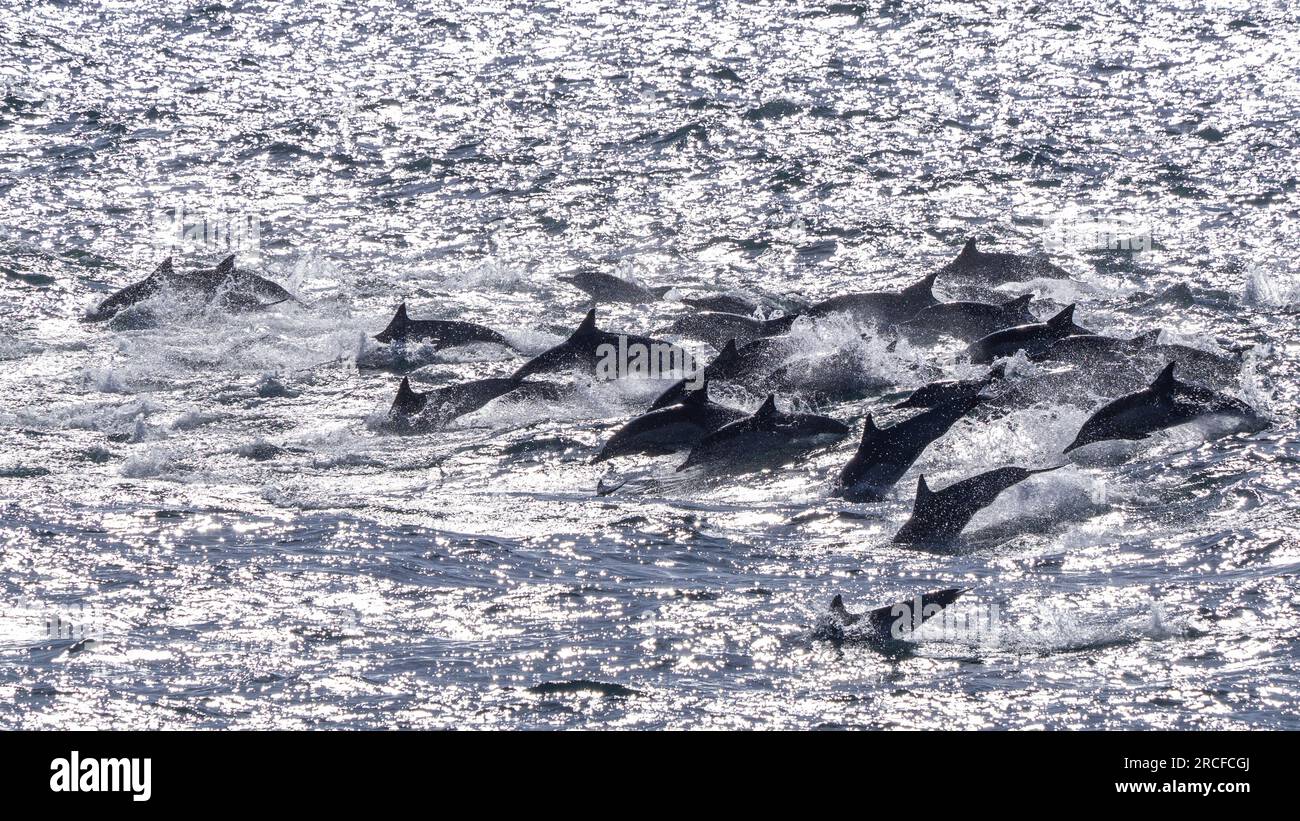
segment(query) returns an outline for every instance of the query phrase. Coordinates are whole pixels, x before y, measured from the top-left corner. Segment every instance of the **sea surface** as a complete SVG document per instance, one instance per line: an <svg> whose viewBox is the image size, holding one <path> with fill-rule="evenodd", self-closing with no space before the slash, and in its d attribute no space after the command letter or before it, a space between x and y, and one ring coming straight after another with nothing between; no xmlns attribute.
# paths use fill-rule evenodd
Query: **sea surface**
<svg viewBox="0 0 1300 821"><path fill-rule="evenodd" d="M1300 728L1300 500L1297 153L1300 143L1300 9L1292 2L813 3L3 2L0 15L0 725L9 728ZM650 305L600 305L602 328L652 334L690 310L679 298L724 292L808 299L905 286L952 259L970 236L988 250L1047 254L1072 277L1006 286L1005 297L1033 291L1041 312L1076 301L1081 324L1121 336L1162 328L1165 340L1242 356L1242 371L1221 387L1267 414L1273 426L1256 435L1185 428L1069 460L1059 454L1092 408L1050 401L964 420L931 447L882 504L850 504L831 494L869 410L888 421L898 395L940 375L977 375L948 351L902 344L837 317L797 325L810 373L838 353L879 390L848 402L781 396L850 424L850 438L785 468L712 480L683 478L672 455L591 463L602 442L664 387L653 380L583 381L565 402L496 402L433 434L397 437L382 428L402 372L420 389L509 372L574 329L590 301L558 277L587 266L672 292ZM300 301L238 316L160 298L125 322L85 324L84 311L173 255L178 268L208 267L233 249L241 265L286 285ZM922 472L935 488L1000 465L1062 465L1001 496L950 550L892 545ZM855 611L943 587L968 588L961 607L987 629L923 628L912 653L899 658L829 639L820 622L837 592ZM498 329L517 345L392 352L372 340L404 300L415 318L467 318ZM763 397L721 385L717 398L753 410ZM595 492L615 475L634 480L613 494Z"/></svg>

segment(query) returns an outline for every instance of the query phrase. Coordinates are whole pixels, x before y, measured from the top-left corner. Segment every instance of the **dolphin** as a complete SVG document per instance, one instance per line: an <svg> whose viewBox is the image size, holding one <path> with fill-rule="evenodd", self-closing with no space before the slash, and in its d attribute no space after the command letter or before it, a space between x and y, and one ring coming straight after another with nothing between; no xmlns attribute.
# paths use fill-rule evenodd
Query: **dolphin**
<svg viewBox="0 0 1300 821"><path fill-rule="evenodd" d="M1176 362L1181 372L1193 374L1200 382L1222 384L1232 382L1241 370L1244 362L1244 349L1232 355L1224 355L1177 343L1155 345L1148 353L1163 362Z"/></svg>
<svg viewBox="0 0 1300 821"><path fill-rule="evenodd" d="M97 322L110 319L123 310L150 298L167 289L213 301L224 309L232 311L247 311L259 309L293 299L293 295L277 284L243 269L236 269L234 254L228 256L212 268L183 272L175 271L171 257L166 258L146 279L122 288L104 300L84 317L84 321Z"/></svg>
<svg viewBox="0 0 1300 821"><path fill-rule="evenodd" d="M685 393L680 403L646 413L631 420L616 432L593 460L599 462L621 455L644 452L658 455L695 446L705 436L732 422L747 416L745 412L713 402L709 399L706 380L697 389Z"/></svg>
<svg viewBox="0 0 1300 821"><path fill-rule="evenodd" d="M1000 364L990 369L986 375L976 379L939 381L926 384L916 389L904 399L892 406L896 408L929 408L953 401L963 401L971 397L978 395L995 381L1005 378L1005 369Z"/></svg>
<svg viewBox="0 0 1300 821"><path fill-rule="evenodd" d="M725 425L701 439L678 470L707 463L727 462L745 466L787 461L822 445L836 441L847 435L849 428L839 421L820 415L780 412L776 407L774 394L770 394L754 414Z"/></svg>
<svg viewBox="0 0 1300 821"><path fill-rule="evenodd" d="M892 539L896 543L942 542L955 540L977 512L991 504L1002 492L1033 475L1059 469L1062 465L1040 469L1026 469L1012 466L994 469L952 484L938 491L931 491L923 474L919 477L912 515Z"/></svg>
<svg viewBox="0 0 1300 821"><path fill-rule="evenodd" d="M970 342L1002 329L1036 322L1036 317L1028 310L1033 294L1027 294L1000 304L964 301L939 303L920 310L913 318L897 326L899 331L908 337L945 334Z"/></svg>
<svg viewBox="0 0 1300 821"><path fill-rule="evenodd" d="M774 336L787 333L797 316L793 314L769 320L761 320L733 313L715 312L703 312L689 314L678 318L668 327L658 332L662 334L676 334L703 340L720 349L730 338L742 346L758 338Z"/></svg>
<svg viewBox="0 0 1300 821"><path fill-rule="evenodd" d="M975 239L970 238L957 257L938 271L946 278L975 280L988 285L997 285L1035 278L1068 279L1069 273L1048 261L1044 256L1029 256L997 252L983 252L977 249Z"/></svg>
<svg viewBox="0 0 1300 821"><path fill-rule="evenodd" d="M883 429L877 428L871 414L867 415L860 444L855 454L840 473L838 495L853 502L876 502L884 500L884 495L905 473L930 443L944 435L952 425L982 401L982 397L977 394L962 397L955 401L944 403Z"/></svg>
<svg viewBox="0 0 1300 821"><path fill-rule="evenodd" d="M1030 356L1040 353L1057 340L1072 335L1093 333L1073 323L1075 305L1071 304L1045 322L1022 325L993 332L972 343L967 349L971 362L978 364L988 364L997 358L1014 355L1018 350L1025 349Z"/></svg>
<svg viewBox="0 0 1300 821"><path fill-rule="evenodd" d="M498 397L515 392L524 393L552 401L562 398L562 392L552 385L519 381L511 378L488 378L452 385L422 393L412 390L408 377L403 377L388 414L389 427L394 431L406 433L426 432L440 428L455 419L479 409Z"/></svg>
<svg viewBox="0 0 1300 821"><path fill-rule="evenodd" d="M476 323L448 320L409 320L405 301L398 306L391 322L373 338L382 343L411 341L432 343L438 348L449 347L479 342L498 344L513 348L512 344L496 331Z"/></svg>
<svg viewBox="0 0 1300 821"><path fill-rule="evenodd" d="M876 650L890 656L903 656L916 644L907 638L920 625L949 606L966 591L952 588L917 595L913 599L859 613L851 613L843 603L841 595L837 594L830 603L828 617L821 623L819 633L836 642L859 641Z"/></svg>
<svg viewBox="0 0 1300 821"><path fill-rule="evenodd" d="M1083 424L1072 443L1064 449L1064 453L1096 442L1116 439L1141 440L1154 433L1210 415L1223 414L1238 417L1255 430L1261 430L1268 425L1254 408L1237 399L1207 388L1176 380L1174 373L1176 363L1170 362L1147 388L1124 396L1110 402L1091 415Z"/></svg>
<svg viewBox="0 0 1300 821"><path fill-rule="evenodd" d="M527 362L516 371L512 378L519 380L534 374L561 371L580 366L594 369L600 357L610 350L617 351L639 344L647 353L675 348L669 343L643 336L627 334L617 334L599 330L596 326L596 309L592 307L578 327L564 342L547 350ZM607 345L613 349L603 349Z"/></svg>
<svg viewBox="0 0 1300 821"><path fill-rule="evenodd" d="M1095 334L1075 334L1057 340L1044 349L1028 357L1033 362L1062 362L1078 365L1086 365L1106 361L1117 361L1124 360L1154 346L1161 333L1158 328L1126 340Z"/></svg>
<svg viewBox="0 0 1300 821"><path fill-rule="evenodd" d="M899 292L877 292L844 294L816 303L807 309L806 314L813 317L821 317L845 311L859 321L870 321L896 324L908 320L923 309L939 303L931 290L937 275L937 271Z"/></svg>
<svg viewBox="0 0 1300 821"><path fill-rule="evenodd" d="M671 290L673 286L645 287L609 274L592 270L583 270L572 275L557 278L588 294L594 302L616 302L642 304L658 301Z"/></svg>

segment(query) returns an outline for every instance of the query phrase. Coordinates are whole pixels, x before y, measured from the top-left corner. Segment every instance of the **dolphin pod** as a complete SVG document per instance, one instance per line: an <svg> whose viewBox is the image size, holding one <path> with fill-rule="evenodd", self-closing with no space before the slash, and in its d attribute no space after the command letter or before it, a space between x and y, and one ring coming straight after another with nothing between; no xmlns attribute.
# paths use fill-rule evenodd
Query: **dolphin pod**
<svg viewBox="0 0 1300 821"><path fill-rule="evenodd" d="M686 373L658 396L644 413L627 420L594 452L593 463L624 457L688 452L676 470L760 470L788 464L845 439L851 428L842 420L813 413L782 412L773 389L810 395L806 386L835 382L808 371L839 366L855 352L844 348L817 362L797 357L804 322L841 314L895 336L888 352L900 343L928 345L948 338L964 344L970 364L990 366L984 375L930 382L910 392L893 408L917 412L883 428L868 407L858 447L839 472L832 491L851 504L883 502L931 444L943 438L958 421L990 401L1002 408L1039 400L1019 386L1027 383L1018 366L1008 377L1008 358L1023 356L1032 372L1043 372L1040 396L1066 402L1062 390L1074 378L1110 397L1140 385L1157 366L1163 368L1149 385L1105 402L1090 414L1064 452L1111 440L1141 440L1166 429L1214 415L1232 416L1256 431L1268 423L1248 404L1208 386L1230 381L1243 365L1240 349L1227 356L1175 343L1160 344L1159 329L1124 338L1093 332L1075 322L1075 305L1066 305L1050 318L1040 319L1031 293L1004 299L990 288L1036 279L1063 279L1069 274L1043 258L980 250L972 238L952 261L900 291L855 292L809 302L796 298L754 300L731 293L681 298L690 310L659 333L706 342L718 352L703 369L687 361ZM478 379L419 392L403 377L386 416L386 428L397 434L429 433L500 398L557 402L569 395L558 383L530 378L572 371L589 378L606 348L673 346L657 338L602 330L594 306L564 341L527 360L509 375ZM84 319L103 322L169 289L230 311L256 310L295 299L284 287L236 266L233 255L208 268L178 272L169 257L144 279L107 296ZM1011 487L1056 467L1001 466L932 489L924 475L918 478L911 513L892 538L895 543L909 545L955 541L975 515ZM852 614L837 594L827 617L827 634L893 654L910 645L906 635L964 592L948 588L923 594L908 602ZM404 302L373 339L391 347L416 342L439 348L486 342L519 351L502 333L471 321L410 318ZM598 303L664 304L672 286L648 287L586 269L561 279ZM765 398L753 414L713 400L708 389L717 381ZM936 281L959 288L974 287L985 301L942 301L933 293ZM917 604L923 611L900 636L897 609ZM917 373L933 379L935 368L920 364ZM773 320L761 318L776 309L786 312ZM1175 368L1193 381L1175 379Z"/></svg>

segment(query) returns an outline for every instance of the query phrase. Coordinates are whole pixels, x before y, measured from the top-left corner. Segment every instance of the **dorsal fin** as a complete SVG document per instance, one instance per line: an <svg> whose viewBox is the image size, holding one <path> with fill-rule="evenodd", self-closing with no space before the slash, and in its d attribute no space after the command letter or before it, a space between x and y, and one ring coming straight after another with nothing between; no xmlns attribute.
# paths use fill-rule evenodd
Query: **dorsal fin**
<svg viewBox="0 0 1300 821"><path fill-rule="evenodd" d="M880 431L874 422L873 415L869 412L865 418L862 439L864 443L872 435Z"/></svg>
<svg viewBox="0 0 1300 821"><path fill-rule="evenodd" d="M1176 362L1170 361L1151 384L1150 388L1155 392L1161 394L1167 394L1173 391L1176 385L1174 374Z"/></svg>
<svg viewBox="0 0 1300 821"><path fill-rule="evenodd" d="M906 296L913 297L926 297L934 301L932 287L938 275L938 270L926 276L921 280L914 284L904 289L902 293Z"/></svg>
<svg viewBox="0 0 1300 821"><path fill-rule="evenodd" d="M411 413L417 412L422 406L424 397L412 390L407 377L403 377L392 406L392 412Z"/></svg>
<svg viewBox="0 0 1300 821"><path fill-rule="evenodd" d="M1075 304L1070 304L1063 309L1056 315L1050 318L1046 324L1053 329L1057 329L1073 325L1073 315L1075 308Z"/></svg>
<svg viewBox="0 0 1300 821"><path fill-rule="evenodd" d="M1034 296L1032 292L1012 299L1002 304L1002 308L1011 310L1027 308Z"/></svg>
<svg viewBox="0 0 1300 821"><path fill-rule="evenodd" d="M977 248L975 239L971 236L967 241L956 259L958 263L971 261L977 256L979 252Z"/></svg>
<svg viewBox="0 0 1300 821"><path fill-rule="evenodd" d="M578 336L596 332L596 310L593 306L586 315L583 320L571 336Z"/></svg>
<svg viewBox="0 0 1300 821"><path fill-rule="evenodd" d="M736 340L733 338L728 341L712 364L725 363L730 362L738 358L738 352Z"/></svg>
<svg viewBox="0 0 1300 821"><path fill-rule="evenodd" d="M173 258L169 256L162 261L150 276L153 277L167 277L174 275Z"/></svg>
<svg viewBox="0 0 1300 821"><path fill-rule="evenodd" d="M235 254L231 254L216 265L216 273L220 275L227 275L233 272L235 264Z"/></svg>
<svg viewBox="0 0 1300 821"><path fill-rule="evenodd" d="M933 496L933 492L929 487L923 473L918 479L916 497L916 501L918 505L923 501L928 499Z"/></svg>
<svg viewBox="0 0 1300 821"><path fill-rule="evenodd" d="M844 608L841 594L836 594L833 599L830 605L830 609L836 611L843 610Z"/></svg>
<svg viewBox="0 0 1300 821"><path fill-rule="evenodd" d="M760 419L768 418L777 414L777 410L775 400L775 394L769 393L767 397L759 409L755 412L754 417Z"/></svg>
<svg viewBox="0 0 1300 821"><path fill-rule="evenodd" d="M683 400L683 404L702 405L709 403L708 388L708 381L706 378L695 390L687 392Z"/></svg>
<svg viewBox="0 0 1300 821"><path fill-rule="evenodd" d="M409 322L406 303L402 302L396 310L393 318L390 323L390 327L397 326L405 326Z"/></svg>

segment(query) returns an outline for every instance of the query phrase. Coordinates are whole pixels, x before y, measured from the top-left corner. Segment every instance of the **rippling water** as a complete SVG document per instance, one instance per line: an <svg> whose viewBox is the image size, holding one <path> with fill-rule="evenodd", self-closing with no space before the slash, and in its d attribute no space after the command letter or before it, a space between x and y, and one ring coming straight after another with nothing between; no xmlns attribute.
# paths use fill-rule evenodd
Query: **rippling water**
<svg viewBox="0 0 1300 821"><path fill-rule="evenodd" d="M1291 3L750 3L378 3L8 4L0 24L0 313L1 504L0 722L9 727L1297 727L1298 533L1296 148L1300 145L1300 21ZM1192 346L1255 345L1231 390L1276 420L1269 432L1213 438L1182 430L1031 480L977 516L958 550L901 549L888 539L907 516L918 471L940 486L1000 464L1053 464L1089 409L1049 403L955 426L879 506L832 499L830 481L854 449L851 441L784 471L707 484L670 482L598 498L594 450L655 391L642 383L586 385L567 403L494 403L439 434L396 438L376 428L396 389L394 373L356 367L383 354L371 340L404 298L416 317L474 318L536 353L575 327L587 301L556 276L585 265L678 290L653 306L602 306L603 326L650 333L686 311L674 295L731 290L815 298L907 284L950 259L969 235L998 250L1042 250L1048 226L1078 226L1086 215L1134 215L1149 224L1155 247L1139 257L1072 242L1053 250L1073 280L1029 283L1043 301L1077 302L1088 327L1124 335L1155 327ZM240 261L291 288L305 303L237 317L168 310L136 329L79 323L85 309L173 254L186 266L210 265L223 251L177 244L164 218L177 210L250 219L259 236ZM956 585L1001 614L996 634L925 640L903 661L817 638L816 623L836 591L857 607ZM829 321L802 330L810 346L848 347L864 371L902 390L930 379L938 353L857 339L858 330ZM523 357L483 345L428 357L412 379L423 387L513 371ZM618 470L647 477L671 475L676 458L625 460ZM880 398L821 408L856 427ZM1185 282L1192 304L1173 306L1146 298Z"/></svg>

